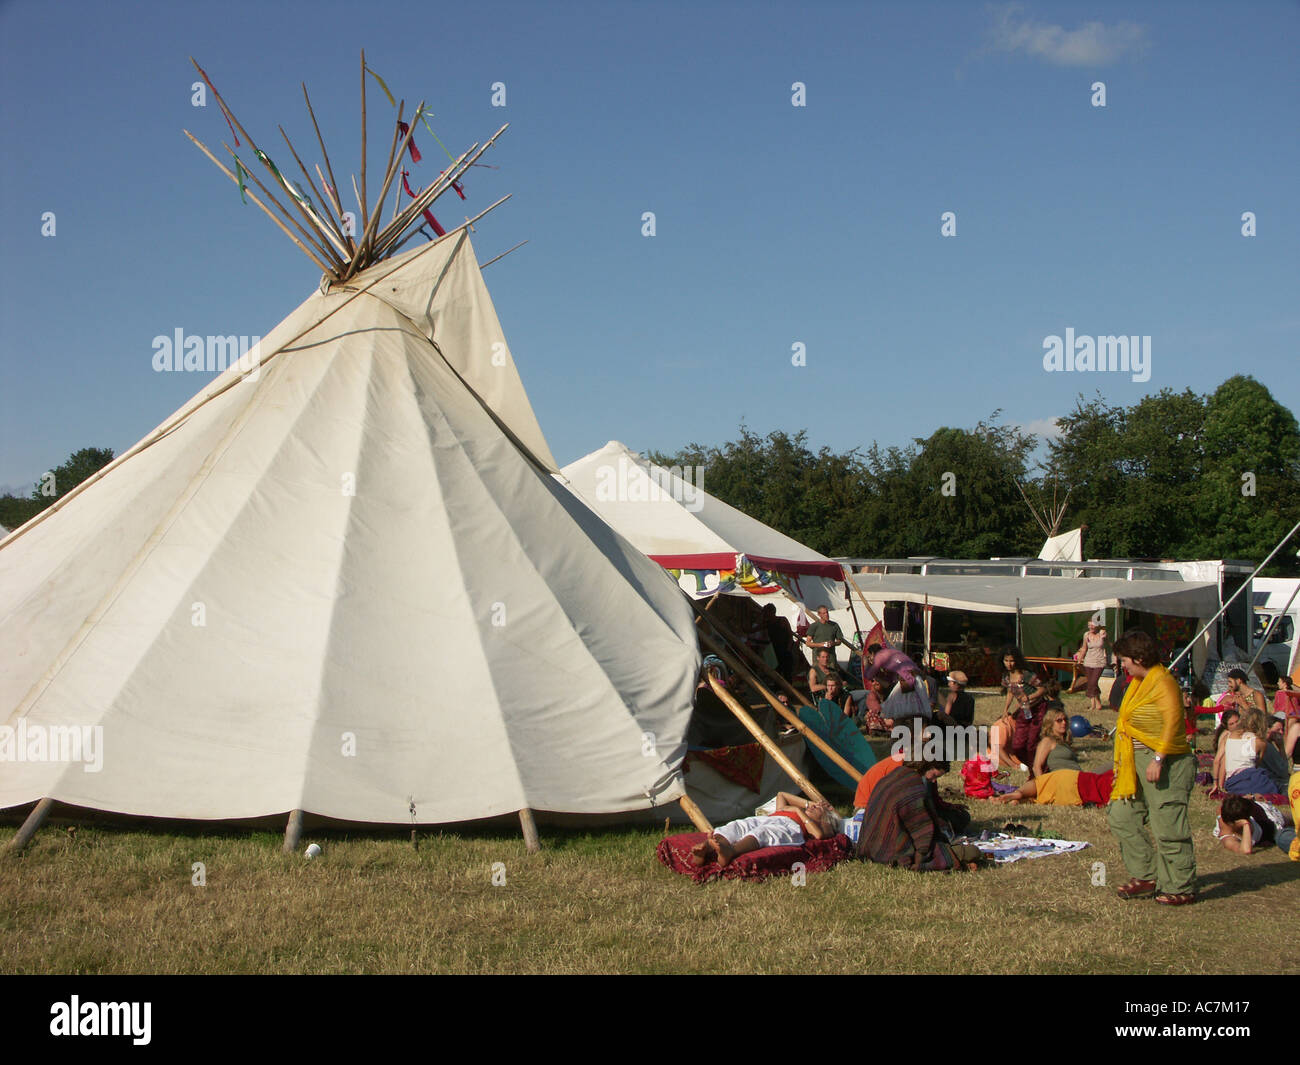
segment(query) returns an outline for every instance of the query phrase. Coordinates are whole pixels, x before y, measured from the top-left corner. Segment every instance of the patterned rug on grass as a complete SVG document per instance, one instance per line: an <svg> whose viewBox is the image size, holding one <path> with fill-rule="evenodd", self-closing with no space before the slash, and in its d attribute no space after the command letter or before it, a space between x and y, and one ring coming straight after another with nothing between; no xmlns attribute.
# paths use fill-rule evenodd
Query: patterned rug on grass
<svg viewBox="0 0 1300 1065"><path fill-rule="evenodd" d="M673 871L689 877L699 884L720 878L760 881L772 876L789 875L795 863L802 862L806 872L823 872L852 856L848 837L840 833L826 840L810 840L798 847L769 847L750 852L735 859L723 870L714 861L699 869L690 864L690 848L707 838L704 832L690 832L667 837L660 842L655 853L658 860Z"/></svg>

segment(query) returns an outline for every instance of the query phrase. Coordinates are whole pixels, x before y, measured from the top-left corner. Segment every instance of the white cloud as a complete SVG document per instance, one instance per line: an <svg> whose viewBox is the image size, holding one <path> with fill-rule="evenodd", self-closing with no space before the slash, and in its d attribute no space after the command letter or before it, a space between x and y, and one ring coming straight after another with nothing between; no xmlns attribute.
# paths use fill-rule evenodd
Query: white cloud
<svg viewBox="0 0 1300 1065"><path fill-rule="evenodd" d="M1049 439L1058 438L1063 434L1056 417L1036 419L1028 423L1019 424L1017 427L1024 433Z"/></svg>
<svg viewBox="0 0 1300 1065"><path fill-rule="evenodd" d="M993 49L1008 52L1021 52L1057 66L1092 67L1110 65L1145 44L1145 28L1132 22L1122 22L1109 26L1100 22L1088 22L1070 31L1059 25L1022 20L1020 5L1009 4L991 9L994 21L990 36Z"/></svg>

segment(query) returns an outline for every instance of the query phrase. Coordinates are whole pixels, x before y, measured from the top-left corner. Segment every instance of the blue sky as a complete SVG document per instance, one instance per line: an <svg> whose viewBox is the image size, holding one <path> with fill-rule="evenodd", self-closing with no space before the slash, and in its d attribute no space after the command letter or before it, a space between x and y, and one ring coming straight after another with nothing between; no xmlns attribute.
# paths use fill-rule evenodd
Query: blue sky
<svg viewBox="0 0 1300 1065"><path fill-rule="evenodd" d="M1232 373L1252 373L1294 410L1300 383L1296 184L1300 17L1296 4L550 4L104 3L11 1L0 8L0 189L7 239L0 275L0 488L26 493L38 475L84 445L126 449L202 387L207 375L152 371L157 335L264 335L316 287L320 272L182 136L185 127L216 150L228 134L218 108L191 106L194 54L256 139L279 159L281 123L309 163L318 159L298 82L306 79L337 172L357 168L359 49L409 108L424 97L441 140L456 153L508 121L512 126L467 184L468 201L442 200L435 212L448 225L512 192L472 237L481 261L526 240L530 243L484 273L541 425L562 464L617 438L640 450L731 440L742 418L753 431L808 429L812 446L903 445L944 425L968 427L1002 407L1005 419L1043 431L1083 393L1126 404L1164 388L1210 391ZM1077 334L1151 336L1151 375L1044 371L1044 338ZM371 174L382 170L392 109L370 82ZM443 156L425 133L413 181L426 182ZM956 212L956 236L941 236L942 212ZM494 82L506 84L506 107L491 106ZM1245 211L1255 212L1257 236L1241 235ZM55 212L55 236L41 236L43 213ZM1096 81L1105 82L1106 107L1091 105ZM656 235L641 235L645 211L655 212ZM806 86L806 106L792 106L793 83ZM805 345L806 366L791 365L794 344Z"/></svg>

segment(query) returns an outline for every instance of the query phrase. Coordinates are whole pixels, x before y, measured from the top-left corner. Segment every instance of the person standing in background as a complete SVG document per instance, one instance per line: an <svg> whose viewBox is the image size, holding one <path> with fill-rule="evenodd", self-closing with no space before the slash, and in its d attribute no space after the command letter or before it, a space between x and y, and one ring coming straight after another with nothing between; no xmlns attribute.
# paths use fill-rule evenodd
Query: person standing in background
<svg viewBox="0 0 1300 1065"><path fill-rule="evenodd" d="M1095 715L1101 711L1102 707L1100 696L1100 678L1110 659L1110 645L1106 631L1096 618L1090 618L1079 649L1075 654L1075 658L1083 669L1086 677L1086 694L1089 700L1089 712Z"/></svg>

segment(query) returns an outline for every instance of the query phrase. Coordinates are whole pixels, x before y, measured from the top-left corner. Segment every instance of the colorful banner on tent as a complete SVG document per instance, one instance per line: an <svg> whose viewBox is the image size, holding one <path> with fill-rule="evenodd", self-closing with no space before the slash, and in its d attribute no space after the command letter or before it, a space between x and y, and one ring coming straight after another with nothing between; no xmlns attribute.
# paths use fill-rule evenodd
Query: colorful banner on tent
<svg viewBox="0 0 1300 1065"><path fill-rule="evenodd" d="M728 594L740 591L755 596L786 594L797 600L803 601L798 576L765 569L755 565L742 553L736 557L736 566L731 569L666 569L669 574L692 595L701 597L717 593ZM695 587L685 586L683 576L689 577Z"/></svg>

